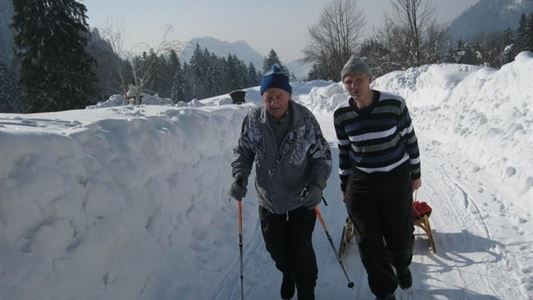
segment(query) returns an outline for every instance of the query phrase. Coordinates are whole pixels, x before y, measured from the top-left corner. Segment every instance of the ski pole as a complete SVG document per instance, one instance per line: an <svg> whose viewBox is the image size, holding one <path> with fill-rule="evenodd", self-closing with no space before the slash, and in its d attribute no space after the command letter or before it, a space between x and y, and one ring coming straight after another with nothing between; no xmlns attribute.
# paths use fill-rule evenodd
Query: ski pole
<svg viewBox="0 0 533 300"><path fill-rule="evenodd" d="M244 298L243 277L243 231L242 212L242 198L237 200L238 220L239 240L240 262L240 273L241 293L241 300L245 299Z"/></svg>
<svg viewBox="0 0 533 300"><path fill-rule="evenodd" d="M346 278L348 282L348 286L349 288L353 288L354 287L354 283L350 280L348 275L342 262L334 245L331 237L329 233L326 225L323 219L319 208L315 206L315 209L316 215L324 230L324 231L335 254L338 262L339 263Z"/></svg>

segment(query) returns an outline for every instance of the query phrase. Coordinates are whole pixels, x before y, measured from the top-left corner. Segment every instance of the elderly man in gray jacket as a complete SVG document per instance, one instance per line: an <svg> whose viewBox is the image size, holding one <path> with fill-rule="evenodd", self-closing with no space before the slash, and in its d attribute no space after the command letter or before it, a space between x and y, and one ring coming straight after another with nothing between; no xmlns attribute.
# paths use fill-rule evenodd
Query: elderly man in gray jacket
<svg viewBox="0 0 533 300"><path fill-rule="evenodd" d="M253 110L244 119L238 145L234 150L235 158L232 164L232 174L234 179L229 193L239 202L246 195L248 178L255 160L256 180L255 184L260 204L259 215L266 248L283 276L280 293L283 299L291 299L298 290L298 299L314 299L314 290L318 273L312 239L316 218L314 207L321 203L322 191L331 172L331 152L318 123L312 113L306 108L291 100L292 88L286 75L281 72L279 66L274 65L271 72L262 77L260 91L264 105Z"/></svg>

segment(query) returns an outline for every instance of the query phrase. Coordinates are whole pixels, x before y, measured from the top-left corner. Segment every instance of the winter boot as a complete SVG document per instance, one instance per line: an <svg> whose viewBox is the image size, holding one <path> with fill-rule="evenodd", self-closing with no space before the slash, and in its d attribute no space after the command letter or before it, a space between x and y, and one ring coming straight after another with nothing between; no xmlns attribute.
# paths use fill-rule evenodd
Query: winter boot
<svg viewBox="0 0 533 300"><path fill-rule="evenodd" d="M376 300L396 300L396 298L394 294L389 294L387 295L376 297Z"/></svg>
<svg viewBox="0 0 533 300"><path fill-rule="evenodd" d="M313 281L306 281L304 282L299 282L296 284L297 290L297 299L300 300L315 300L314 292L315 284L317 284Z"/></svg>
<svg viewBox="0 0 533 300"><path fill-rule="evenodd" d="M295 292L295 284L294 280L291 275L287 274L283 274L283 280L281 286L280 292L282 300L283 299L290 299L294 296Z"/></svg>
<svg viewBox="0 0 533 300"><path fill-rule="evenodd" d="M405 268L397 270L397 277L399 285L401 289L407 289L411 287L412 285L412 276L409 268L407 267L405 267Z"/></svg>

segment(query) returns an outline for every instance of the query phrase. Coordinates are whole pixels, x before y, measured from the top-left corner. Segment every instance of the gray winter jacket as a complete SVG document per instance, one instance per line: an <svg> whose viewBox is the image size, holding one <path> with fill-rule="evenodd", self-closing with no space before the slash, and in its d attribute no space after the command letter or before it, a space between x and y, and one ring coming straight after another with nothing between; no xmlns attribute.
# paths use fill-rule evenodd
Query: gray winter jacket
<svg viewBox="0 0 533 300"><path fill-rule="evenodd" d="M331 154L329 146L323 136L319 125L312 113L305 107L291 100L289 105L292 112L292 123L288 132L278 150L275 134L270 124L265 106L259 107L250 112L244 119L238 145L234 150L235 159L232 163L232 174L234 178L238 176L248 178L255 159L256 173L256 180L255 184L259 198L259 204L275 214L282 214L299 207L303 205L300 198L301 191L308 184L316 184L323 189L331 172Z"/></svg>

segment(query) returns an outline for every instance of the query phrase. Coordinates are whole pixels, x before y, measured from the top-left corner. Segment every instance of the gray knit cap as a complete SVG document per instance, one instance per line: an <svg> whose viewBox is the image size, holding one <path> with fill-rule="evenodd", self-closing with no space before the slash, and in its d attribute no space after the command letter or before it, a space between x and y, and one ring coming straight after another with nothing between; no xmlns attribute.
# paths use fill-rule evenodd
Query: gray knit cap
<svg viewBox="0 0 533 300"><path fill-rule="evenodd" d="M341 80L343 80L345 76L352 75L358 75L365 74L369 77L371 78L372 76L371 71L368 65L361 58L357 57L353 54L344 66L341 72Z"/></svg>

